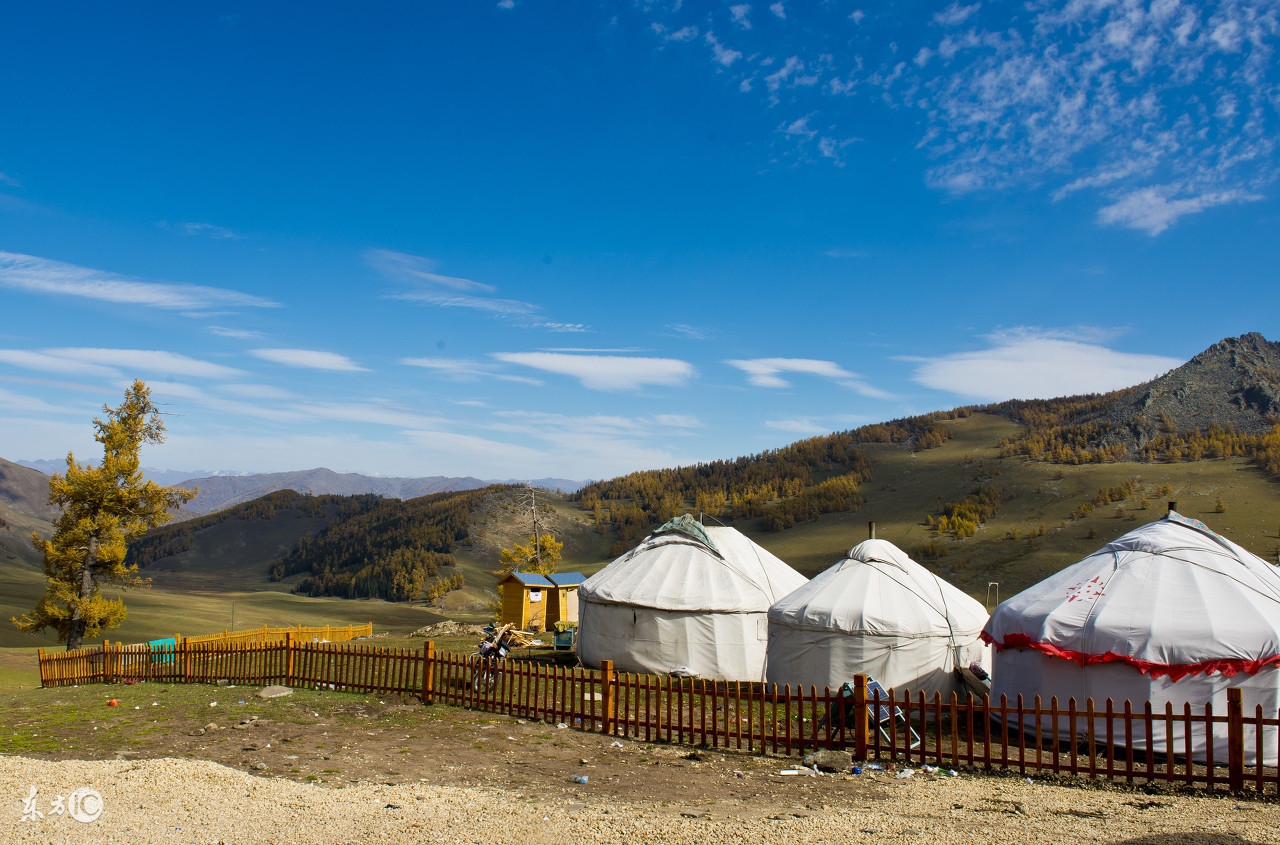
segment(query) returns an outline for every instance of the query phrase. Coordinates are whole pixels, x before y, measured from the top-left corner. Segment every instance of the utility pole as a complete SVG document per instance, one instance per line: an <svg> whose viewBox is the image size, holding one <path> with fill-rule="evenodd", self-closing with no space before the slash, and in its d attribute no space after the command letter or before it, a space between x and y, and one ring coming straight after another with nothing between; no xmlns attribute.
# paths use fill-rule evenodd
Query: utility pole
<svg viewBox="0 0 1280 845"><path fill-rule="evenodd" d="M535 539L535 555L537 568L541 572L540 540L540 536L536 503L536 489L532 485L528 485L530 493L530 499Z"/></svg>

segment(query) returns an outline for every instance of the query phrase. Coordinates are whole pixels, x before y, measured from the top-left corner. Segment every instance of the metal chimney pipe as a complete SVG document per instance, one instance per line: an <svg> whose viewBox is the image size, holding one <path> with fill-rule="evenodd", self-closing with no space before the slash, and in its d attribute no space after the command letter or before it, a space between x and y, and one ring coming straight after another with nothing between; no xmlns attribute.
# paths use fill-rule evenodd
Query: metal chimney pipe
<svg viewBox="0 0 1280 845"><path fill-rule="evenodd" d="M869 521L868 524L869 539L876 540L876 523L873 521Z"/></svg>
<svg viewBox="0 0 1280 845"><path fill-rule="evenodd" d="M1176 512L1177 508L1177 501L1168 501L1168 508L1169 512Z"/></svg>

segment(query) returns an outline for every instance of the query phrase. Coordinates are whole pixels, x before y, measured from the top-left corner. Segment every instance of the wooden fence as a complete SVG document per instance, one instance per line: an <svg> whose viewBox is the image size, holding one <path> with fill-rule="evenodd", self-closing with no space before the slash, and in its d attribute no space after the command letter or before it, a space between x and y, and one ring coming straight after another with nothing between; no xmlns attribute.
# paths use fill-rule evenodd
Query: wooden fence
<svg viewBox="0 0 1280 845"><path fill-rule="evenodd" d="M345 642L356 638L370 636L373 629L372 622L360 625L338 625L281 627L271 628L264 624L261 628L255 628L236 631L224 630L219 633L184 638L191 643L252 643L257 644L284 643L288 634L292 633L294 641Z"/></svg>
<svg viewBox="0 0 1280 845"><path fill-rule="evenodd" d="M430 641L420 650L297 641L291 633L281 642L238 644L184 642L159 648L104 643L102 647L40 656L42 686L132 680L170 682L268 684L364 693L407 694L434 702L550 722L647 742L664 742L790 757L819 749L846 749L857 759L886 764L1014 771L1021 775L1055 774L1136 784L1166 784L1280 794L1280 772L1263 762L1280 754L1280 712L1244 711L1239 690L1229 688L1226 712L1216 713L1211 705L1154 708L1148 703L1030 701L916 694L906 691L868 694L865 676L855 677L851 695L809 688L618 673L608 661L598 670L436 652Z"/></svg>

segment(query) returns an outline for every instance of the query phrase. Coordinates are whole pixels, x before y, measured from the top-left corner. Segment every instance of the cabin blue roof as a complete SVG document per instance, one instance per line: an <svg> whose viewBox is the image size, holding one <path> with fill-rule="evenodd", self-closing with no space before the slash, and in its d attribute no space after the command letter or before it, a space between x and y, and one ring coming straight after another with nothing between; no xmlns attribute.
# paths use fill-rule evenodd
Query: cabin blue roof
<svg viewBox="0 0 1280 845"><path fill-rule="evenodd" d="M504 581L508 578L512 578L516 580L524 586L543 587L554 587L555 585L545 576L539 574L516 571L510 573Z"/></svg>
<svg viewBox="0 0 1280 845"><path fill-rule="evenodd" d="M586 576L577 572L551 574L547 577L556 586L560 587L571 586L578 586L586 580Z"/></svg>

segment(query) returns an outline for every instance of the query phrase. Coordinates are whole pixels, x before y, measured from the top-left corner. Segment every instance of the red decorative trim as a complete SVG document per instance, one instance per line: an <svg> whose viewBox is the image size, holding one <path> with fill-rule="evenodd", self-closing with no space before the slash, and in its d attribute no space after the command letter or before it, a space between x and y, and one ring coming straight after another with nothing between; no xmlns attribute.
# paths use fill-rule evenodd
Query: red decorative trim
<svg viewBox="0 0 1280 845"><path fill-rule="evenodd" d="M1252 675L1269 666L1280 665L1280 655L1255 660L1239 659L1219 659L1187 664L1165 664L1142 660L1108 651L1102 654L1089 654L1059 647L1050 643L1033 641L1029 635L1021 633L1008 633L1000 644L984 630L981 635L983 641L995 647L999 651L1009 648L1029 648L1050 656L1069 660L1083 667L1097 664L1117 662L1125 663L1154 678L1169 677L1174 683L1185 677L1201 674L1217 674L1230 678L1242 673Z"/></svg>

